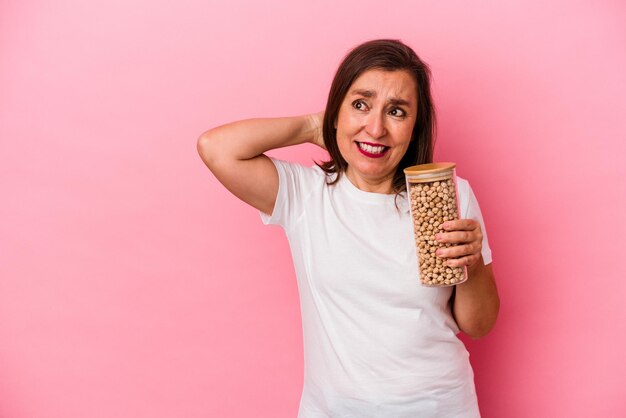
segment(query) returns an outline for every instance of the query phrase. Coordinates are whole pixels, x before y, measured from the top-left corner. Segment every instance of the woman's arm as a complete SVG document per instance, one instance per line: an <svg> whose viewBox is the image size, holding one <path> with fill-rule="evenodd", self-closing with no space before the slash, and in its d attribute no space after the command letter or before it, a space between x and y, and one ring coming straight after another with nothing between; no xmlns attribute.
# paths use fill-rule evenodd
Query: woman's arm
<svg viewBox="0 0 626 418"><path fill-rule="evenodd" d="M263 153L272 149L310 142L323 146L321 131L323 112L314 114L290 117L240 120L211 129L201 135L197 142L198 152L203 161L219 181L231 192L240 199L254 207L268 214L272 213L278 191L278 173L273 163Z"/></svg>
<svg viewBox="0 0 626 418"><path fill-rule="evenodd" d="M453 304L453 313L460 329L474 339L480 338L488 333L494 326L498 315L500 302L491 263L485 266L481 255L482 243L482 231L479 223L470 219L461 219L453 221L448 221L443 224L444 229L449 232L437 234L436 239L440 242L454 243L451 247L438 249L437 256L448 258L445 263L450 266L467 266L468 274L468 280L456 286Z"/></svg>
<svg viewBox="0 0 626 418"><path fill-rule="evenodd" d="M485 336L494 326L497 318L500 304L491 263L484 266L482 256L477 263L468 267L468 280L456 286L455 297L453 307L453 312L456 320L461 330L470 336L475 339Z"/></svg>

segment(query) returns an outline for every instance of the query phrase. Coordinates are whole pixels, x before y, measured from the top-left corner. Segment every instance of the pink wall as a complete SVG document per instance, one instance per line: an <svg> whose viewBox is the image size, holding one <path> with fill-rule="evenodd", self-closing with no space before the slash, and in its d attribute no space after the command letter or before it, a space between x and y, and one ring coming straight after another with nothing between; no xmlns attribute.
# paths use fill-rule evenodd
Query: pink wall
<svg viewBox="0 0 626 418"><path fill-rule="evenodd" d="M349 48L365 40L380 37L401 38L432 65L440 126L436 158L458 162L458 174L471 180L485 215L503 307L496 329L484 339L469 342L483 417L624 417L626 286L623 259L626 135L626 7L622 1L523 1L491 3L414 1L294 2L121 1L0 1L0 220L0 418L201 417L292 417L296 416L302 381L302 352L298 293L286 241L281 229L263 226L256 212L228 194L202 164L195 150L198 135L210 127L240 118L302 114L322 110L334 70ZM273 155L309 163L320 151L306 146L276 151Z"/></svg>

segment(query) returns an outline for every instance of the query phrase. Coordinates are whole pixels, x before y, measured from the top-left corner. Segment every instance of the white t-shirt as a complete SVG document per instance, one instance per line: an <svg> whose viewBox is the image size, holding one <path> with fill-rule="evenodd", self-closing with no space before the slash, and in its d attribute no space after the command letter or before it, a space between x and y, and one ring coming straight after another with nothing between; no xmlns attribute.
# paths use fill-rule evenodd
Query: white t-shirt
<svg viewBox="0 0 626 418"><path fill-rule="evenodd" d="M452 316L449 301L453 287L433 288L420 285L412 221L405 192L397 200L399 212L394 205L395 196L358 190L345 175L333 186L326 185L326 174L317 166L309 167L272 158L279 175L279 189L272 216L259 211L263 223L280 225L284 229L290 244L300 295L304 345L304 386L297 418L474 418L479 416L472 371L467 350L456 335L460 330ZM461 218L469 218L480 222L483 234L482 256L485 264L491 263L491 253L480 209L468 181L457 176Z"/></svg>

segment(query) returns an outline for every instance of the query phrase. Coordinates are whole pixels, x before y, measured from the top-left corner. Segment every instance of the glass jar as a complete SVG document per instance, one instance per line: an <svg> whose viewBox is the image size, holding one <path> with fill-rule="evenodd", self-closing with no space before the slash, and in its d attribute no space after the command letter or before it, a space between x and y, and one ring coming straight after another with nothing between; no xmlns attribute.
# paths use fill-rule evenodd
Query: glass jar
<svg viewBox="0 0 626 418"><path fill-rule="evenodd" d="M446 266L443 262L447 259L436 256L436 251L440 248L445 248L455 245L450 243L440 243L435 239L435 235L440 232L446 232L442 226L445 221L459 219L459 210L455 163L428 163L409 167L404 170L406 180L407 194L410 204L421 284L427 286L450 286L462 283L467 280L467 268Z"/></svg>

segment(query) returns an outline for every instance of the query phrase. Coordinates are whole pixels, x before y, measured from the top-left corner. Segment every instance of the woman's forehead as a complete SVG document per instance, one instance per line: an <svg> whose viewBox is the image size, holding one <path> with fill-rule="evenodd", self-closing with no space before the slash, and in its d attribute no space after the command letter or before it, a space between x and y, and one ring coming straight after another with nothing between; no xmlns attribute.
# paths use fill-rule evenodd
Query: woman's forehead
<svg viewBox="0 0 626 418"><path fill-rule="evenodd" d="M392 70L394 71L375 69L371 69L364 72L352 83L347 92L347 96L351 96L358 95L370 98L376 98L380 96L385 99L395 99L407 101L411 101L416 100L416 84L412 75L406 70Z"/></svg>

